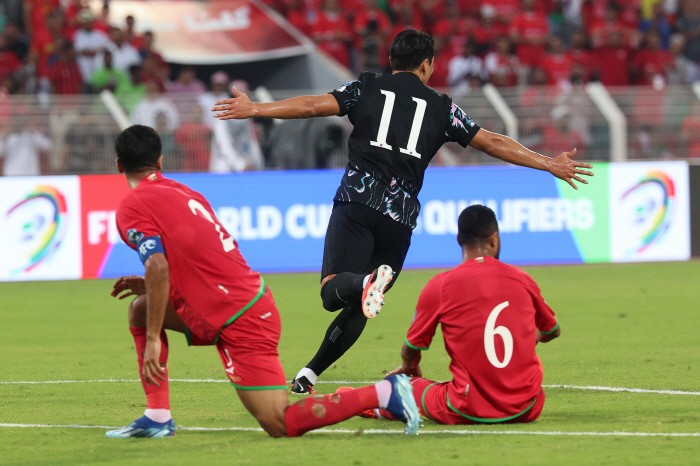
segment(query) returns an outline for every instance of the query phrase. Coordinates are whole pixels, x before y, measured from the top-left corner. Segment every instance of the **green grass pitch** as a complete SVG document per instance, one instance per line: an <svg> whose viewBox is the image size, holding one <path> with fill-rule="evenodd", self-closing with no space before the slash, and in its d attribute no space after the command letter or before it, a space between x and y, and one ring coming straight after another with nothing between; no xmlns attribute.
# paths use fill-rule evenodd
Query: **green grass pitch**
<svg viewBox="0 0 700 466"><path fill-rule="evenodd" d="M144 464L363 465L612 464L691 464L700 462L700 437L654 436L492 435L498 432L571 432L700 433L700 396L692 395L599 391L570 388L546 388L547 399L541 419L531 425L441 427L426 419L424 430L476 431L470 434L430 433L415 437L367 431L374 429L401 430L402 424L356 418L332 427L350 432L311 433L297 439L271 439L259 431L179 431L173 439L104 439L104 429L61 427L0 427L0 464ZM700 362L698 288L700 262L677 263L543 267L528 268L561 321L562 337L537 349L544 364L546 385L598 386L698 391ZM111 281L0 283L0 383L0 424L124 426L143 413L145 402L140 383L127 381L47 384L6 383L13 381L136 379L136 358L126 320L126 302L110 298ZM324 380L375 381L400 363L399 351L421 289L436 271L405 271L387 298L387 306L379 318L371 321L357 345L322 376ZM266 275L283 317L283 331L279 349L288 380L313 355L332 316L321 308L317 274ZM176 424L186 427L220 428L257 427L228 383L171 382L171 404ZM184 337L170 333L170 363L171 379L226 379L214 347L186 348ZM422 367L426 377L446 381L448 360L439 340L424 355ZM320 393L333 392L339 384L317 384Z"/></svg>

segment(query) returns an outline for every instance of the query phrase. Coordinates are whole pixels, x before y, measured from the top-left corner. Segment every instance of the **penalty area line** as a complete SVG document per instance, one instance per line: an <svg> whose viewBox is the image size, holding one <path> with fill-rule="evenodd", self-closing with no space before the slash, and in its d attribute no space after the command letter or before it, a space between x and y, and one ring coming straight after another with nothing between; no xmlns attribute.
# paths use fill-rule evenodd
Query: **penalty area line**
<svg viewBox="0 0 700 466"><path fill-rule="evenodd" d="M682 433L675 432L671 433L647 432L598 432L590 431L586 432L570 431L517 431L513 430L503 431L492 431L469 429L429 429L418 431L422 434L484 435L524 435L547 436L605 436L638 437L700 437L700 432ZM88 429L119 429L119 426L84 425L74 424L56 425L40 424L0 423L0 427L37 428L65 428ZM403 434L403 430L385 429L318 429L308 433L353 434ZM177 431L246 431L263 432L262 428L246 427L213 428L199 427L186 427L178 426Z"/></svg>
<svg viewBox="0 0 700 466"><path fill-rule="evenodd" d="M619 387L595 386L587 386L560 384L541 385L544 388L559 388L583 390L636 393L647 394L683 395L690 396L700 396L700 391L690 391L659 389L650 389ZM0 381L0 385L51 384L69 384L92 383L134 383L141 381L138 379L96 379L94 380L65 380L43 381ZM186 379L170 378L169 382L198 383L229 383L228 379ZM376 383L378 381L359 381L337 380L329 380L327 381L317 381L317 384L358 385L367 385Z"/></svg>

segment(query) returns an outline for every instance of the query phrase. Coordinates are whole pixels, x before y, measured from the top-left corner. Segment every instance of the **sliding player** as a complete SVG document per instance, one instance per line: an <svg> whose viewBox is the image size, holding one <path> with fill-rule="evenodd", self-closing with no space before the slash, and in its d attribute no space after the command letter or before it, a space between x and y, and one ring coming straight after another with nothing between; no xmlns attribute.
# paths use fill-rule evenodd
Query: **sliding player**
<svg viewBox="0 0 700 466"><path fill-rule="evenodd" d="M168 371L168 342L164 329L174 330L185 334L190 345L215 345L224 364L226 373L245 407L271 437L299 436L310 430L342 421L368 408L384 407L406 422L406 433L415 434L421 420L411 394L408 377L402 375L389 377L375 385L359 389L357 394L314 396L289 406L285 375L278 357L278 343L281 327L280 316L271 293L258 273L250 269L233 239L219 223L210 205L202 195L162 175L161 140L153 129L143 126L133 126L121 132L116 141L117 165L120 173L124 173L132 191L122 202L117 212L117 226L122 239L138 253L145 266L145 277L122 277L115 283L112 296L137 296L129 307L129 326L134 339L147 405L146 413L127 427L107 432L106 437L172 437L175 427L170 413Z"/></svg>
<svg viewBox="0 0 700 466"><path fill-rule="evenodd" d="M481 129L446 95L440 94L426 85L433 71L433 38L417 30L406 30L396 36L391 46L390 58L393 74L381 75L363 72L359 78L326 95L298 97L267 104L252 103L247 96L234 89L235 98L217 102L213 110L219 119L240 119L252 117L301 118L335 115L348 115L354 127L349 139L349 162L334 201L334 207L327 230L321 278L321 292L324 308L330 311L342 310L330 326L316 355L296 376L291 391L298 393L309 393L320 374L345 353L361 335L368 318L375 317L383 305L383 295L394 283L403 265L420 210L418 195L423 183L425 171L434 155L444 143L451 141L477 149L504 161L549 172L577 189L573 181L588 183L578 175L593 175L588 171L579 170L592 165L571 161L577 149L552 159L533 152L507 137Z"/></svg>
<svg viewBox="0 0 700 466"><path fill-rule="evenodd" d="M536 420L542 411L546 395L542 389L543 367L535 351L536 342L545 343L559 337L561 330L552 310L543 299L536 283L525 271L499 261L500 239L495 213L485 206L475 205L463 210L458 221L458 241L462 248L463 264L432 278L420 295L414 319L401 352L403 364L389 375L404 374L412 376L413 393L422 415L442 424L453 425L487 423L526 423ZM453 376L453 381L439 383L423 378L420 366L421 352L429 348L438 324L441 325L446 350L451 359L449 369ZM393 418L392 414L379 410L362 414L366 417ZM342 388L338 392L345 393L352 389Z"/></svg>

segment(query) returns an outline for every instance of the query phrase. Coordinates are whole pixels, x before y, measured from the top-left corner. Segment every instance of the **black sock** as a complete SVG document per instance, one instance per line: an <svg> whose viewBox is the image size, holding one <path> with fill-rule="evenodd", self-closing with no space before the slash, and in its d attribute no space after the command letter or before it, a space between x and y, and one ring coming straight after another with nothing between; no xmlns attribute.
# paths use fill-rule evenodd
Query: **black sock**
<svg viewBox="0 0 700 466"><path fill-rule="evenodd" d="M366 324L367 320L362 311L360 300L355 300L343 309L334 320L328 329L324 339L318 351L314 357L306 367L312 370L318 375L325 371L328 367L336 361L355 343L361 334Z"/></svg>
<svg viewBox="0 0 700 466"><path fill-rule="evenodd" d="M363 290L363 281L367 274L356 274L348 272L344 272L338 274L326 283L321 290L321 296L323 301L323 305L326 310L333 312L343 308L353 301L361 298Z"/></svg>

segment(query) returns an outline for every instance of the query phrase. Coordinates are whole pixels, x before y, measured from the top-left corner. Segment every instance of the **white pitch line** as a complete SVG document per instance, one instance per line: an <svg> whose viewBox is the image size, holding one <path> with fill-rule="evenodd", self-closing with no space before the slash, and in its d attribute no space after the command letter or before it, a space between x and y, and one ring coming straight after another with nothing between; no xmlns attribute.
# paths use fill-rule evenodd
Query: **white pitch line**
<svg viewBox="0 0 700 466"><path fill-rule="evenodd" d="M633 432L602 432L552 431L492 431L468 429L451 430L445 429L435 429L433 430L420 430L420 434L445 434L468 435L530 435L553 436L617 436L640 437L700 437L700 432L683 433ZM76 424L58 425L36 424L0 423L0 427L39 428L66 428L89 429L116 429L120 426L80 425ZM318 429L309 433L355 434L359 433L366 434L403 434L403 430L383 429ZM177 430L184 431L248 431L263 432L262 428L244 427L214 428L195 427L178 427Z"/></svg>
<svg viewBox="0 0 700 466"><path fill-rule="evenodd" d="M565 388L583 390L638 393L645 394L687 395L690 396L700 396L700 392L662 389L649 389L618 387L594 386L588 386L557 384L543 385L543 388ZM0 381L0 385L7 384L60 384L83 383L135 383L141 381L138 379L96 379L94 380L66 380L44 381ZM317 381L317 384L364 385L377 383L374 381L359 381L337 380L332 380L328 381ZM208 379L170 379L171 382L198 383L228 383L228 379Z"/></svg>

